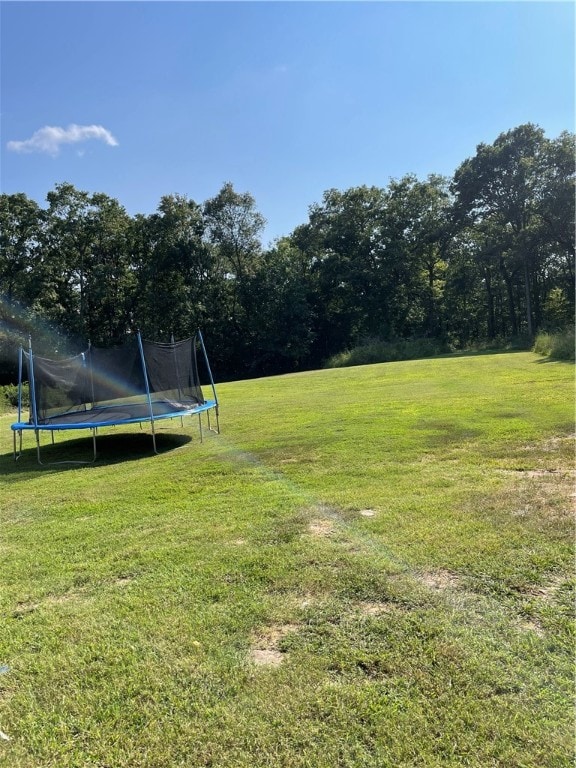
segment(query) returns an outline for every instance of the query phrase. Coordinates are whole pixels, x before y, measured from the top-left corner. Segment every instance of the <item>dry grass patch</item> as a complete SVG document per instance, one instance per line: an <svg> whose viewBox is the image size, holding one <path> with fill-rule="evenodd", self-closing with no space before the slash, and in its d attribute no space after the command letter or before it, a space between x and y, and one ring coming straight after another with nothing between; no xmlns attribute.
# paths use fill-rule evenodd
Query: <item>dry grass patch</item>
<svg viewBox="0 0 576 768"><path fill-rule="evenodd" d="M512 500L513 504L508 503L509 515L518 518L531 518L547 525L557 523L573 525L575 507L574 500L576 496L576 471L569 469L536 468L526 469L502 469L503 474L514 479L507 489L500 494L508 500Z"/></svg>
<svg viewBox="0 0 576 768"><path fill-rule="evenodd" d="M421 572L417 575L417 579L428 588L435 590L442 591L448 589L454 589L459 587L460 581L459 577L451 571L439 569L439 570Z"/></svg>
<svg viewBox="0 0 576 768"><path fill-rule="evenodd" d="M249 656L250 660L257 666L280 666L284 659L284 654L278 650L272 649L251 649Z"/></svg>
<svg viewBox="0 0 576 768"><path fill-rule="evenodd" d="M335 525L334 521L327 519L316 519L309 522L308 531L311 535L319 537L327 537L332 535L335 530Z"/></svg>
<svg viewBox="0 0 576 768"><path fill-rule="evenodd" d="M361 509L358 514L364 517L372 517L376 516L377 512L373 509Z"/></svg>
<svg viewBox="0 0 576 768"><path fill-rule="evenodd" d="M249 659L255 664L259 666L279 666L283 661L286 654L281 647L281 641L289 634L297 632L300 628L298 624L290 623L285 624L275 624L259 629L253 636L249 653Z"/></svg>
<svg viewBox="0 0 576 768"><path fill-rule="evenodd" d="M41 608L50 608L55 606L59 606L67 604L73 601L80 600L86 597L86 592L83 590L65 592L60 595L50 595L37 602L31 601L19 601L15 609L12 613L12 618L21 618L28 614L32 613Z"/></svg>
<svg viewBox="0 0 576 768"><path fill-rule="evenodd" d="M113 582L113 586L122 588L128 585L133 582L136 577L133 575L123 575L116 578Z"/></svg>
<svg viewBox="0 0 576 768"><path fill-rule="evenodd" d="M357 608L362 615L369 616L378 616L384 614L388 614L393 612L399 610L399 606L396 604L391 602L373 601L363 601L358 603Z"/></svg>
<svg viewBox="0 0 576 768"><path fill-rule="evenodd" d="M520 624L520 628L524 631L533 633L539 637L543 637L545 633L543 628L540 622L536 619L532 618L523 620Z"/></svg>
<svg viewBox="0 0 576 768"><path fill-rule="evenodd" d="M557 593L566 580L563 576L555 576L549 580L546 584L529 586L519 590L524 594L528 595L547 601L554 599Z"/></svg>

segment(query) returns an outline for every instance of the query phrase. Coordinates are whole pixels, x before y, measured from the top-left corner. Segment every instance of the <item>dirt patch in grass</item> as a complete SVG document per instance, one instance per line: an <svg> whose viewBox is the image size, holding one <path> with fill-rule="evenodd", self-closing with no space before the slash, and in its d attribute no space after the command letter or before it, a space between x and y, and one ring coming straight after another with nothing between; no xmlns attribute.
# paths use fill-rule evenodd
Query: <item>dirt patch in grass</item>
<svg viewBox="0 0 576 768"><path fill-rule="evenodd" d="M376 516L377 512L373 509L361 509L363 510L359 510L358 514L364 517L372 517Z"/></svg>
<svg viewBox="0 0 576 768"><path fill-rule="evenodd" d="M543 628L539 621L535 619L524 619L520 624L520 628L524 631L528 632L532 632L538 636L543 637L545 633Z"/></svg>
<svg viewBox="0 0 576 768"><path fill-rule="evenodd" d="M398 610L398 605L391 602L371 601L362 601L356 606L361 614L367 616L378 616L384 614L388 614Z"/></svg>
<svg viewBox="0 0 576 768"><path fill-rule="evenodd" d="M540 469L527 470L525 469L509 470L509 472L515 473L521 476L531 478L541 478L564 477L576 477L576 471L572 470L563 470L548 468Z"/></svg>
<svg viewBox="0 0 576 768"><path fill-rule="evenodd" d="M515 479L508 488L500 492L500 500L498 506L507 506L512 517L529 519L541 525L552 525L559 523L573 529L576 472L574 470L562 469L538 468L529 469L520 468L503 470L504 474Z"/></svg>
<svg viewBox="0 0 576 768"><path fill-rule="evenodd" d="M312 536L325 537L332 535L335 529L335 525L334 521L327 519L316 519L309 522L308 531Z"/></svg>
<svg viewBox="0 0 576 768"><path fill-rule="evenodd" d="M261 628L254 634L249 653L249 659L255 664L259 666L279 666L282 662L286 654L280 646L282 639L289 634L299 631L299 624L289 624L275 624Z"/></svg>
<svg viewBox="0 0 576 768"><path fill-rule="evenodd" d="M440 569L438 570L421 572L417 576L418 580L427 587L431 589L440 591L448 589L458 588L460 581L459 577L455 573L445 570Z"/></svg>
<svg viewBox="0 0 576 768"><path fill-rule="evenodd" d="M46 597L39 602L27 601L18 602L16 609L12 613L12 618L22 618L28 614L32 613L41 608L64 605L72 601L80 599L85 596L85 593L78 591L71 591L60 595L51 595Z"/></svg>
<svg viewBox="0 0 576 768"><path fill-rule="evenodd" d="M135 579L135 575L123 575L116 578L113 582L113 586L119 587L123 587L128 585Z"/></svg>
<svg viewBox="0 0 576 768"><path fill-rule="evenodd" d="M315 605L323 599L312 593L307 593L303 595L300 595L294 599L294 603L297 608L302 609L306 609L311 607Z"/></svg>
<svg viewBox="0 0 576 768"><path fill-rule="evenodd" d="M279 666L283 661L284 654L278 650L270 649L252 649L249 655L252 662L258 666Z"/></svg>
<svg viewBox="0 0 576 768"><path fill-rule="evenodd" d="M565 583L566 579L561 576L555 576L546 583L541 585L529 585L518 590L523 594L524 594L539 598L545 601L548 601L554 598L561 586Z"/></svg>

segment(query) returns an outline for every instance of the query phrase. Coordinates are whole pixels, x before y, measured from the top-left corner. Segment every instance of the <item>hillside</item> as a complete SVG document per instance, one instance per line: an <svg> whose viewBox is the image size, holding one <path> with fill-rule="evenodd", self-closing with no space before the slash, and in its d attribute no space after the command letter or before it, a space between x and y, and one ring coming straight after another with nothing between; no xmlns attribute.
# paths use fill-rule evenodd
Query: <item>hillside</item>
<svg viewBox="0 0 576 768"><path fill-rule="evenodd" d="M11 414L0 416L1 510L4 631L0 635L0 764L15 768L209 766L224 768L295 768L453 766L549 767L571 766L573 750L573 517L574 476L573 364L543 361L530 352L442 358L320 371L226 384L219 387L222 432L198 440L197 422L160 428L160 456L152 456L149 435L139 429L103 431L98 440L100 458L95 465L38 468L32 435L24 435L24 456L12 461ZM90 439L73 434L46 446L46 458L90 456Z"/></svg>

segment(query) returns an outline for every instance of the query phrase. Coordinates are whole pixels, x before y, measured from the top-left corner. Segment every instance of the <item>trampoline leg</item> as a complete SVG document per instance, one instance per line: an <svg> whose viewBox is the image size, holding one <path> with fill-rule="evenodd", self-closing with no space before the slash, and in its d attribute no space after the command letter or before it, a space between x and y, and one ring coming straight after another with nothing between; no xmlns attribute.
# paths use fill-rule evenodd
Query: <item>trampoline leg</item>
<svg viewBox="0 0 576 768"><path fill-rule="evenodd" d="M220 433L219 424L218 412L218 408L215 408L216 422L216 430L212 429L211 424L210 414L210 410L207 411L208 426L208 430L216 432L218 434Z"/></svg>
<svg viewBox="0 0 576 768"><path fill-rule="evenodd" d="M158 452L156 445L156 439L155 434L154 423L152 419L151 424L153 447L154 454L159 455Z"/></svg>
<svg viewBox="0 0 576 768"><path fill-rule="evenodd" d="M82 465L95 463L97 456L97 449L96 442L97 428L91 428L93 445L93 457L92 461L84 460L70 460L47 462L43 462L41 458L40 433L41 429L34 429L36 442L37 463L41 466L66 465L66 464L75 465ZM23 430L13 430L13 456L15 462L21 458L23 450ZM51 434L52 444L56 444L52 429Z"/></svg>
<svg viewBox="0 0 576 768"><path fill-rule="evenodd" d="M198 414L199 422L200 441L201 442L203 442L203 433L202 428L201 413Z"/></svg>
<svg viewBox="0 0 576 768"><path fill-rule="evenodd" d="M16 431L14 431L13 436L13 450L14 460L17 461L21 457L22 451L22 430L18 430L19 438L19 447L18 452L16 446Z"/></svg>
<svg viewBox="0 0 576 768"><path fill-rule="evenodd" d="M42 465L42 462L40 456L40 447L39 430L35 430L36 439L37 455L37 460L40 465Z"/></svg>

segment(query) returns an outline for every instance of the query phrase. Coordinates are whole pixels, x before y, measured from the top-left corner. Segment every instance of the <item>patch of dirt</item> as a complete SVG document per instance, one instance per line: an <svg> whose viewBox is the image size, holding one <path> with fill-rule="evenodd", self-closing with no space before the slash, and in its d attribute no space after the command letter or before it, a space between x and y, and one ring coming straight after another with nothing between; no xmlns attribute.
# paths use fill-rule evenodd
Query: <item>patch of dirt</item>
<svg viewBox="0 0 576 768"><path fill-rule="evenodd" d="M569 470L545 469L538 469L534 470L527 470L523 472L524 476L529 477L550 477L554 476L559 477L574 475L574 472Z"/></svg>
<svg viewBox="0 0 576 768"><path fill-rule="evenodd" d="M286 654L279 647L280 641L287 635L298 631L300 625L294 624L274 624L260 629L253 635L252 647L249 652L249 657L252 662L259 666L279 666L282 662Z"/></svg>
<svg viewBox="0 0 576 768"><path fill-rule="evenodd" d="M570 443L574 446L576 439L576 434L572 434L570 435L553 437L548 440L544 442L543 446L545 450L552 451L556 450L564 444L566 443Z"/></svg>
<svg viewBox="0 0 576 768"><path fill-rule="evenodd" d="M113 582L113 585L119 587L123 587L131 583L135 578L135 576L131 575L118 576Z"/></svg>
<svg viewBox="0 0 576 768"><path fill-rule="evenodd" d="M440 569L435 571L426 571L421 573L418 578L424 585L431 589L438 590L452 589L458 587L460 581L458 576L452 572Z"/></svg>
<svg viewBox="0 0 576 768"><path fill-rule="evenodd" d="M280 651L268 649L252 649L249 655L252 662L258 666L273 666L275 667L280 666L283 660L283 655Z"/></svg>
<svg viewBox="0 0 576 768"><path fill-rule="evenodd" d="M563 447L564 444L569 443L575 444L576 439L576 435L568 435L564 436L556 436L542 442L534 444L530 443L523 446L523 450L528 451L532 451L543 450L549 452L553 452Z"/></svg>
<svg viewBox="0 0 576 768"><path fill-rule="evenodd" d="M304 609L308 608L318 603L319 599L314 595L310 593L305 594L295 598L294 603L297 608Z"/></svg>
<svg viewBox="0 0 576 768"><path fill-rule="evenodd" d="M34 603L30 602L28 603L18 603L17 607L12 613L12 618L22 618L26 615L35 611L40 607L40 603Z"/></svg>
<svg viewBox="0 0 576 768"><path fill-rule="evenodd" d="M71 591L60 595L54 595L48 596L39 602L25 601L18 603L16 608L12 613L12 618L21 618L28 614L32 613L42 607L47 607L63 605L71 601L82 597L84 593L77 591Z"/></svg>
<svg viewBox="0 0 576 768"><path fill-rule="evenodd" d="M298 631L300 625L293 623L286 624L274 624L260 629L255 636L256 643L257 647L265 649L273 649L277 648L279 642L287 635Z"/></svg>
<svg viewBox="0 0 576 768"><path fill-rule="evenodd" d="M399 607L395 604L390 602L379 602L363 601L358 604L358 609L363 615L370 616L377 616L395 611Z"/></svg>
<svg viewBox="0 0 576 768"><path fill-rule="evenodd" d="M525 631L532 632L540 637L544 636L544 630L540 622L535 619L524 619L520 624L520 628Z"/></svg>
<svg viewBox="0 0 576 768"><path fill-rule="evenodd" d="M519 478L543 478L551 480L557 480L555 479L566 480L576 478L576 470L567 469L547 468L526 469L522 468L516 468L514 469L503 469L499 471L504 474L518 477Z"/></svg>
<svg viewBox="0 0 576 768"><path fill-rule="evenodd" d="M324 537L332 535L335 529L335 525L334 521L327 519L316 519L311 521L308 527L308 532L312 535L320 537Z"/></svg>
<svg viewBox="0 0 576 768"><path fill-rule="evenodd" d="M560 469L516 469L514 470L503 470L504 474L515 477L515 486L506 494L518 504L516 511L511 509L511 514L517 517L524 517L529 516L550 521L570 522L573 518L576 493L575 481L576 475L574 470Z"/></svg>
<svg viewBox="0 0 576 768"><path fill-rule="evenodd" d="M377 514L375 510L371 509L362 509L364 510L360 510L358 514L364 517L373 517Z"/></svg>
<svg viewBox="0 0 576 768"><path fill-rule="evenodd" d="M546 583L547 584L529 586L520 590L524 594L536 597L545 600L549 600L553 598L565 580L562 576L555 576Z"/></svg>

